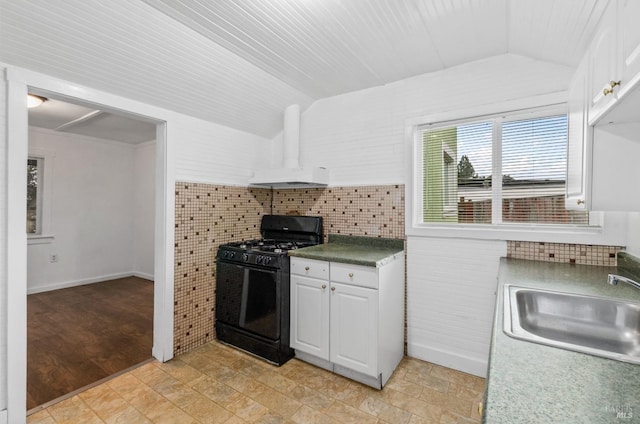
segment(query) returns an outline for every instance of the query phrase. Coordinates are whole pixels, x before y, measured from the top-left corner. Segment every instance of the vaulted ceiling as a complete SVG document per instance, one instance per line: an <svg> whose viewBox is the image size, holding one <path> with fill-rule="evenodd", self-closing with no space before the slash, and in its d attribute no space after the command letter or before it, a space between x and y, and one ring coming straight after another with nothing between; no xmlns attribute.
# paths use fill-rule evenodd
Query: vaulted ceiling
<svg viewBox="0 0 640 424"><path fill-rule="evenodd" d="M282 130L282 113L286 106L297 102L304 109L317 99L380 85L488 57L509 53L569 66L576 66L592 36L607 0L221 0L213 1L191 0L0 0L0 61L120 95L270 138Z"/></svg>

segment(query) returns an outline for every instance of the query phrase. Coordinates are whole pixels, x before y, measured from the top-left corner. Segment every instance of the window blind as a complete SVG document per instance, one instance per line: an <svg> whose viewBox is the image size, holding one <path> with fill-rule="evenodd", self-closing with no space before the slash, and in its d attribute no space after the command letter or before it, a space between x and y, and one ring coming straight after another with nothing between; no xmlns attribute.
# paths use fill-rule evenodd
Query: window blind
<svg viewBox="0 0 640 424"><path fill-rule="evenodd" d="M588 212L566 211L564 204L566 177L567 143L567 115L555 115L528 119L510 119L504 116L473 122L466 122L448 126L423 127L420 131L422 147L423 197L423 222L483 224L515 223L588 225ZM496 153L500 161L496 164L491 161ZM497 187L494 183L494 172L500 181ZM493 202L496 198L500 199L500 203Z"/></svg>

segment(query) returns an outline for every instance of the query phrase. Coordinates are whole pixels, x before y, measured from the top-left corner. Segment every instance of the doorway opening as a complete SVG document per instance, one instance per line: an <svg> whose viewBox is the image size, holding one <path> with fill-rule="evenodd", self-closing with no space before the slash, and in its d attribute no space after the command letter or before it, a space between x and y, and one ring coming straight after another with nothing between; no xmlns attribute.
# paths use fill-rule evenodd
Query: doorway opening
<svg viewBox="0 0 640 424"><path fill-rule="evenodd" d="M28 110L27 211L27 410L31 410L152 358L153 321L154 227L156 143L157 124L122 111L104 110L91 103L58 99L53 96L39 96L46 101L39 106Z"/></svg>

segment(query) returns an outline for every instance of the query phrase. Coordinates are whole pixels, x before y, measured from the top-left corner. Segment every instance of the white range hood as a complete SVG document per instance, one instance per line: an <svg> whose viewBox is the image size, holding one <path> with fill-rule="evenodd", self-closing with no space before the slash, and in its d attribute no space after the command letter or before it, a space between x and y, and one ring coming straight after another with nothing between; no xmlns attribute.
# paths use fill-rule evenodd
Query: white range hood
<svg viewBox="0 0 640 424"><path fill-rule="evenodd" d="M329 171L325 168L319 167L299 168L299 135L300 113L299 105L295 105L291 105L285 110L284 119L283 142L283 168L260 169L255 171L253 177L249 179L249 185L265 186L276 188L317 187L323 187L328 185L329 181Z"/></svg>

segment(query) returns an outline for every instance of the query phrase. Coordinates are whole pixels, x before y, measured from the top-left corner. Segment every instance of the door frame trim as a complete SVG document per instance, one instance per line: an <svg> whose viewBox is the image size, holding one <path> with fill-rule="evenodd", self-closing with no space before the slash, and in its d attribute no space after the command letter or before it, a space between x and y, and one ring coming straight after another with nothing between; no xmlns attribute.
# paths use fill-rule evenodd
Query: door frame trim
<svg viewBox="0 0 640 424"><path fill-rule="evenodd" d="M103 109L123 112L156 123L154 281L153 357L162 362L173 358L174 263L175 175L174 143L176 139L174 122L179 118L177 113L98 90L85 87L35 72L7 65L0 64L4 68L7 93L6 139L7 147L7 283L7 341L6 350L7 416L8 422L22 423L26 421L26 291L27 283L27 237L23 227L26 217L26 175L24 168L28 154L28 116L26 104L26 93L46 94L50 93L57 98L67 98L102 105Z"/></svg>

